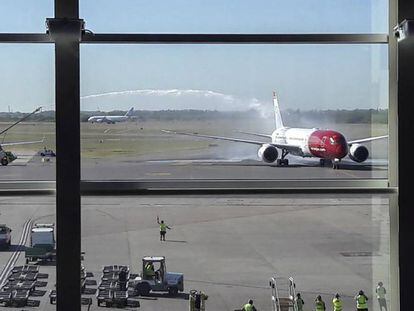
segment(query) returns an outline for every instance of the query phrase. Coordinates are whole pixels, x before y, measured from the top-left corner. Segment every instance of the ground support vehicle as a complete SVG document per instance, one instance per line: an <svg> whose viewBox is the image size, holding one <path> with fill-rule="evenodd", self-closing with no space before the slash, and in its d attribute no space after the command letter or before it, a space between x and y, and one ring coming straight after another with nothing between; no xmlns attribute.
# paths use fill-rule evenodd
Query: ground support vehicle
<svg viewBox="0 0 414 311"><path fill-rule="evenodd" d="M11 235L12 229L11 229L4 224L0 224L0 247L3 248L9 248L11 245Z"/></svg>
<svg viewBox="0 0 414 311"><path fill-rule="evenodd" d="M39 272L11 272L8 277L8 280L11 281L36 281L38 277Z"/></svg>
<svg viewBox="0 0 414 311"><path fill-rule="evenodd" d="M44 261L52 261L56 260L56 254L54 232L54 224L35 224L31 230L30 243L30 247L26 247L25 252L26 264L31 262Z"/></svg>
<svg viewBox="0 0 414 311"><path fill-rule="evenodd" d="M86 288L86 285L96 285L96 281L94 280L88 280L89 277L93 277L92 273L86 271L82 263L81 266L80 276L81 284L81 294L95 294L96 290L97 289L90 288ZM55 289L49 291L49 300L50 304L52 304L56 303L57 294ZM81 301L83 305L88 305L92 304L92 299L87 297L81 297Z"/></svg>
<svg viewBox="0 0 414 311"><path fill-rule="evenodd" d="M39 266L26 265L24 266L17 266L12 269L7 278L7 282L2 287L0 293L0 303L6 306L18 307L31 306L38 306L41 302L37 300L29 300L30 295L37 296L40 294L36 292L36 288L46 286L48 282L44 282L37 280L43 278L47 278L48 274L39 273Z"/></svg>
<svg viewBox="0 0 414 311"><path fill-rule="evenodd" d="M57 299L57 297L56 290L54 289L50 291L49 296L49 300L50 304L55 304ZM86 305L90 306L92 303L92 298L85 297L81 297L81 303L82 305Z"/></svg>
<svg viewBox="0 0 414 311"><path fill-rule="evenodd" d="M97 305L100 306L104 303L106 307L126 307L128 302L128 291L124 291L109 289L98 289L97 301Z"/></svg>
<svg viewBox="0 0 414 311"><path fill-rule="evenodd" d="M299 311L295 300L296 294L296 289L295 291L296 286L292 277L287 278L285 277L279 277L275 276L270 279L269 284L271 288L272 292L272 311Z"/></svg>
<svg viewBox="0 0 414 311"><path fill-rule="evenodd" d="M27 272L38 273L40 276L39 270L39 266L33 265L25 265L21 266L17 266L13 267L12 271L10 272L15 273L20 272L29 273ZM47 279L47 276L46 277Z"/></svg>
<svg viewBox="0 0 414 311"><path fill-rule="evenodd" d="M38 152L39 155L43 157L46 156L53 157L57 156L56 155L54 151L50 149L46 149L46 146L44 149Z"/></svg>
<svg viewBox="0 0 414 311"><path fill-rule="evenodd" d="M107 307L140 307L140 302L134 299L130 299L130 294L128 291L130 274L129 273L129 267L120 265L113 265L109 266L103 266L101 280L98 286L98 291L96 295L97 301L98 306L104 305ZM121 284L119 281L119 275L121 270L124 270L126 273L126 280L124 289L121 288Z"/></svg>
<svg viewBox="0 0 414 311"><path fill-rule="evenodd" d="M0 292L0 304L1 304L6 307L25 307L27 306L32 307L36 307L40 305L40 301L38 300L32 300L28 298L31 294L29 290L21 289L17 289L7 290L3 288Z"/></svg>
<svg viewBox="0 0 414 311"><path fill-rule="evenodd" d="M33 292L36 288L36 281L28 281L14 280L12 281L8 280L2 289L8 291L6 290L11 290L11 291L15 290L20 291L28 291L29 294Z"/></svg>
<svg viewBox="0 0 414 311"><path fill-rule="evenodd" d="M52 304L56 303L57 296L56 291L55 289L54 289L50 291L49 296L49 300L50 304Z"/></svg>
<svg viewBox="0 0 414 311"><path fill-rule="evenodd" d="M13 152L2 150L0 145L0 162L2 166L6 166L10 163L17 159L17 156L12 153Z"/></svg>
<svg viewBox="0 0 414 311"><path fill-rule="evenodd" d="M147 256L142 258L142 273L133 280L132 285L138 295L149 295L150 291L159 292L168 292L172 296L176 296L180 292L184 292L184 275L181 273L177 273L167 272L166 267L166 260L164 256ZM155 275L150 277L146 276L144 272L147 264L152 264L154 268Z"/></svg>

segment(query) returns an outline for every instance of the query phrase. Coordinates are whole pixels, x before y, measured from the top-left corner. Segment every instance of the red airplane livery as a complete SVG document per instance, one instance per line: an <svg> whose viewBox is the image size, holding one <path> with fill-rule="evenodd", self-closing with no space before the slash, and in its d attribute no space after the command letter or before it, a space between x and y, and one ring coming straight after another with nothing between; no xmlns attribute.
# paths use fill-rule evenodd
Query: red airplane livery
<svg viewBox="0 0 414 311"><path fill-rule="evenodd" d="M258 156L264 163L271 163L275 162L279 166L288 165L289 163L285 157L289 154L294 156L319 158L321 166L331 162L334 169L338 169L340 161L348 155L350 159L358 163L363 162L368 158L369 152L366 146L361 143L387 138L387 135L347 141L343 134L337 131L325 129L311 128L296 128L284 127L282 119L279 104L275 92L273 92L273 99L275 119L275 129L271 135L265 134L246 132L241 133L252 135L269 139L269 142L258 141L227 137L204 135L196 133L187 133L168 130L163 130L163 132L176 134L193 136L221 140L244 143L259 145Z"/></svg>

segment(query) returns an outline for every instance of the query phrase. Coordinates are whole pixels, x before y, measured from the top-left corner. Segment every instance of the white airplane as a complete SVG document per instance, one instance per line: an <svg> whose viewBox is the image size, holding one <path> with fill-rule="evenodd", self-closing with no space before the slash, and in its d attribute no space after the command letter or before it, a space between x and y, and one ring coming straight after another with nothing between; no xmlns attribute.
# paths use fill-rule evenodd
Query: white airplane
<svg viewBox="0 0 414 311"><path fill-rule="evenodd" d="M266 163L271 163L275 162L279 166L288 165L289 163L285 157L289 154L302 157L314 157L320 159L320 165L323 166L327 163L332 163L333 169L338 169L340 161L348 155L350 159L358 163L363 162L368 158L369 152L366 146L362 145L362 143L389 137L387 135L367 138L349 141L345 139L344 135L334 130L314 128L292 128L284 126L277 97L275 92L273 92L273 99L275 119L275 129L272 134L266 134L246 132L242 133L269 139L266 141L259 141L227 137L204 135L196 133L190 133L178 132L170 130L162 130L163 132L168 133L193 136L221 140L251 144L260 146L257 153L259 158ZM279 151L282 152L279 158Z"/></svg>
<svg viewBox="0 0 414 311"><path fill-rule="evenodd" d="M123 122L128 120L132 118L132 116L134 108L133 107L129 109L125 115L121 116L92 116L88 118L88 122L93 123L101 123L114 124L117 122Z"/></svg>
<svg viewBox="0 0 414 311"><path fill-rule="evenodd" d="M44 142L45 138L44 136L42 140L32 141L9 142L4 143L4 142L0 143L0 165L5 166L17 159L17 156L12 153L12 152L4 150L3 147L6 146L22 145L31 144L41 143ZM5 133L13 127L28 118L32 115L41 110L41 106L31 113L20 119L0 132L0 136L1 135Z"/></svg>

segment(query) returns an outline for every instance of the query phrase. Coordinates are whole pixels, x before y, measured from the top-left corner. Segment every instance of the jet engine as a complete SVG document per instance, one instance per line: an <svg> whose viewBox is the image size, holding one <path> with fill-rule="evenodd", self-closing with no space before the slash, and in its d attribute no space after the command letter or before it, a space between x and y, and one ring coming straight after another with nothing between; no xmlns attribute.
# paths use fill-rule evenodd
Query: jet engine
<svg viewBox="0 0 414 311"><path fill-rule="evenodd" d="M358 162L358 163L363 162L368 158L369 154L369 153L368 149L364 146L360 144L352 144L349 151L349 156L353 161Z"/></svg>
<svg viewBox="0 0 414 311"><path fill-rule="evenodd" d="M263 144L258 151L258 157L263 161L267 163L272 163L276 161L278 157L278 153L277 148L272 145L268 144Z"/></svg>

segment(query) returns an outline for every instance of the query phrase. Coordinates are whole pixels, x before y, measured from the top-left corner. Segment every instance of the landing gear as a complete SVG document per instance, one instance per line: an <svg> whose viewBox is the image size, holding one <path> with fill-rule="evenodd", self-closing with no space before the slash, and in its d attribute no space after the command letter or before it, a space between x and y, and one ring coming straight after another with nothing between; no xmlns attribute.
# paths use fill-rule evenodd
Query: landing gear
<svg viewBox="0 0 414 311"><path fill-rule="evenodd" d="M284 158L289 154L289 151L288 151L284 149L282 149L282 153L281 158L276 160L276 165L279 166L288 166L289 164L289 160Z"/></svg>
<svg viewBox="0 0 414 311"><path fill-rule="evenodd" d="M321 167L328 166L332 165L332 161L329 159L320 159L320 165Z"/></svg>
<svg viewBox="0 0 414 311"><path fill-rule="evenodd" d="M277 166L288 166L289 162L288 163L288 159L277 159L276 162Z"/></svg>
<svg viewBox="0 0 414 311"><path fill-rule="evenodd" d="M340 160L334 159L334 161L332 161L332 168L335 169L339 169L339 166Z"/></svg>

